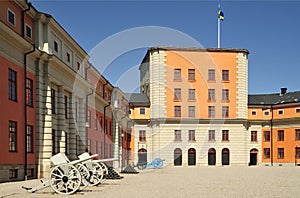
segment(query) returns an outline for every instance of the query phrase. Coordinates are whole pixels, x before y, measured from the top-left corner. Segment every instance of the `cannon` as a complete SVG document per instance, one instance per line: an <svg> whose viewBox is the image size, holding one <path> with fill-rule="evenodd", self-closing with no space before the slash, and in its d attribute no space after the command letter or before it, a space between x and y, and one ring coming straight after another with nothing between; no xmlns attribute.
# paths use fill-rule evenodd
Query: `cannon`
<svg viewBox="0 0 300 198"><path fill-rule="evenodd" d="M79 190L81 186L82 189L89 185L91 181L91 174L93 177L94 169L86 165L87 161L89 161L93 158L98 156L98 154L90 155L84 155L78 160L70 161L64 153L58 153L50 158L50 160L54 166L50 169L50 173L49 180L45 181L41 180L41 184L34 188L22 187L24 189L32 193L45 188L50 187L58 194L72 194Z"/></svg>
<svg viewBox="0 0 300 198"><path fill-rule="evenodd" d="M150 163L144 162L139 162L137 165L138 169L142 170L146 168L148 168L152 166L155 168L161 168L163 166L163 162L164 160L160 158L156 158L151 162Z"/></svg>

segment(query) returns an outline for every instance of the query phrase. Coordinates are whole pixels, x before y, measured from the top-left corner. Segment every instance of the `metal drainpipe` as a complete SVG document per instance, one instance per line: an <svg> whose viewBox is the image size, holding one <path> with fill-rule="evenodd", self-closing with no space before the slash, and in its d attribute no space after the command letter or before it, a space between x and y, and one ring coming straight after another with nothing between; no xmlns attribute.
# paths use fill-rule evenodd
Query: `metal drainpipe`
<svg viewBox="0 0 300 198"><path fill-rule="evenodd" d="M104 127L103 140L103 145L104 149L103 150L103 154L104 158L106 158L106 154L105 156L106 152L105 146L106 140L106 126L107 128L106 123L106 108L110 106L111 104L111 100L110 102L109 100L108 105L104 106L104 125L103 129ZM102 88L103 96L104 101L105 99L105 86L109 83L106 81L104 85L103 83L103 90Z"/></svg>
<svg viewBox="0 0 300 198"><path fill-rule="evenodd" d="M25 26L24 28L25 24L25 12L29 11L31 7L31 3L27 3L28 8L22 11L22 16L21 14L22 19L21 17L22 23L22 28L21 31L22 29L21 35L24 39Z"/></svg>
<svg viewBox="0 0 300 198"><path fill-rule="evenodd" d="M270 126L271 132L270 130L270 134L271 138L270 136L271 142L271 166L273 166L273 106L271 103L271 112L272 116L271 114Z"/></svg>
<svg viewBox="0 0 300 198"><path fill-rule="evenodd" d="M27 109L26 92L26 88L27 70L27 55L31 54L31 53L35 52L35 46L36 45L32 44L33 49L30 51L25 53L24 56L24 137L25 135L24 140L24 180L27 180Z"/></svg>
<svg viewBox="0 0 300 198"><path fill-rule="evenodd" d="M91 92L90 93L86 95L86 124L85 122L86 126L85 124L86 134L86 147L85 151L88 152L88 147L87 149L88 143L88 128L91 126L87 126L88 118L88 110L89 112L88 107L88 97L94 94L94 90L91 88L90 87Z"/></svg>

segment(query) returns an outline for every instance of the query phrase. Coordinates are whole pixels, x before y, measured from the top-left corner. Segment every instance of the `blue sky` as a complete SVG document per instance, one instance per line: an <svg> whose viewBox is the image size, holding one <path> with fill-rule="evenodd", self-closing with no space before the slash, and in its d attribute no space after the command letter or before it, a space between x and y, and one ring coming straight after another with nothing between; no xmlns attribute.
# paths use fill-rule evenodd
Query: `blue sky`
<svg viewBox="0 0 300 198"><path fill-rule="evenodd" d="M221 25L221 47L228 48L240 48L249 50L249 94L264 93L277 93L281 87L287 87L289 91L300 91L300 84L297 80L300 73L300 36L300 23L299 19L300 1L221 1L221 8L225 15L225 19ZM155 26L171 28L184 33L194 38L205 48L217 47L217 13L219 1L95 1L73 1L67 0L63 1L38 1L31 1L38 10L52 15L81 46L88 54L98 44L112 35L131 28L146 26ZM145 54L147 48L141 48L121 55L110 64L104 72L104 76L114 85L120 86L124 91L129 91L125 86L135 86L139 80L137 68ZM119 79L126 74L131 77L133 85L128 85Z"/></svg>

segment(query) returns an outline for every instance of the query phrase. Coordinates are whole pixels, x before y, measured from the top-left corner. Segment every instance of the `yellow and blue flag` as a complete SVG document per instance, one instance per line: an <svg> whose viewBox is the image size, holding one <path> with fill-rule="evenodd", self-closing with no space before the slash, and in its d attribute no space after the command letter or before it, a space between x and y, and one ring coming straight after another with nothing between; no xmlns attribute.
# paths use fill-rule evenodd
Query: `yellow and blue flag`
<svg viewBox="0 0 300 198"><path fill-rule="evenodd" d="M225 17L224 18L224 14L219 8L218 13L218 18L223 21Z"/></svg>

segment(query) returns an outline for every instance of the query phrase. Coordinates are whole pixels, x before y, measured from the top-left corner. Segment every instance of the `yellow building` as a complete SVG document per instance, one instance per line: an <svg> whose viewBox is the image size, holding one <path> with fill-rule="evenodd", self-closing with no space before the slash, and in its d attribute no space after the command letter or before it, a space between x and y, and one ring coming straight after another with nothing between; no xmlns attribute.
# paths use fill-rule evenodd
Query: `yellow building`
<svg viewBox="0 0 300 198"><path fill-rule="evenodd" d="M256 130L260 134L261 126L247 126L248 112L247 106L248 100L248 51L243 49L216 49L161 47L155 47L149 49L140 67L141 81L141 92L148 96L150 107L150 117L142 124L134 124L135 142L135 159L142 161L150 161L157 157L165 158L167 164L196 166L219 165L249 165L251 153L255 153L255 164L261 163L260 141L254 142L250 140L251 136L250 132ZM132 119L137 120L142 119L141 115L134 114Z"/></svg>

